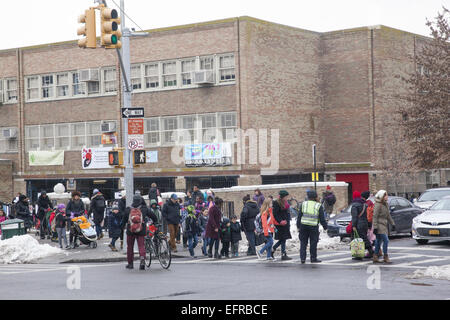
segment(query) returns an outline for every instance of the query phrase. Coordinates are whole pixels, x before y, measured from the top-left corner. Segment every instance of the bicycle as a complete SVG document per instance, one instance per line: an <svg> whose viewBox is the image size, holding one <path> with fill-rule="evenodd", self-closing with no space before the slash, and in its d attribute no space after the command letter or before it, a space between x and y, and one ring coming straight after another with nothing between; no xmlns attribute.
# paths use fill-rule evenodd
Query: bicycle
<svg viewBox="0 0 450 320"><path fill-rule="evenodd" d="M167 237L164 233L160 231L161 224L156 225L152 224L147 224L147 234L145 237L145 246L146 254L145 263L147 268L149 268L151 264L152 260L152 255L159 260L160 264L165 269L169 269L171 262L171 253L170 248L168 244Z"/></svg>

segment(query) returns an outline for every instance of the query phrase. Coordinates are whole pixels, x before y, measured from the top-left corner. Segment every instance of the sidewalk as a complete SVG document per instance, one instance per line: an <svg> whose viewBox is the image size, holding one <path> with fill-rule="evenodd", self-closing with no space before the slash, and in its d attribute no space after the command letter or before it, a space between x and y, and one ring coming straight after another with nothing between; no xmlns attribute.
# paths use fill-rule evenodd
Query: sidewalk
<svg viewBox="0 0 450 320"><path fill-rule="evenodd" d="M62 250L62 253L37 260L36 263L49 264L72 263L94 263L117 262L127 262L126 251L126 239L125 237L123 250L120 250L120 239L116 243L117 252L113 252L108 246L111 240L105 232L105 237L102 239L97 241L97 248L91 248L86 245L80 244L80 246L74 249ZM178 253L172 253L172 258L180 258L189 257L189 250L183 248L183 244L177 245ZM55 242L51 242L51 240L42 240L37 236L30 232L28 234L33 236L41 244L47 244L59 248L59 243ZM137 245L136 243L134 250L135 254L134 259L139 260Z"/></svg>

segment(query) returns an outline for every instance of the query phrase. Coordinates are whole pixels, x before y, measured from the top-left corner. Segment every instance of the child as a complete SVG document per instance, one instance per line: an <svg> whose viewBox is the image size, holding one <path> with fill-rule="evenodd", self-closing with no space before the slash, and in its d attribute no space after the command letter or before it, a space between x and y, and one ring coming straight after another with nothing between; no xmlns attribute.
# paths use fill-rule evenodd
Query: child
<svg viewBox="0 0 450 320"><path fill-rule="evenodd" d="M58 242L58 234L56 228L56 221L55 219L57 211L60 210L60 206L62 211L63 209L65 213L65 205L63 204L59 204L61 205L58 205L57 209L52 211L50 216L49 219L51 239L52 242Z"/></svg>
<svg viewBox="0 0 450 320"><path fill-rule="evenodd" d="M108 221L109 226L108 227L109 234L110 238L112 238L111 242L109 245L110 249L115 252L118 251L115 246L115 242L118 240L121 235L122 231L121 224L123 216L120 212L118 205L114 205L111 210L111 212Z"/></svg>
<svg viewBox="0 0 450 320"><path fill-rule="evenodd" d="M257 251L258 258L262 260L262 255L265 250L267 254L266 260L273 261L274 259L271 254L273 245L274 223L275 219L274 218L271 205L272 201L268 199L263 202L261 209L261 219L265 238L267 242L261 250Z"/></svg>
<svg viewBox="0 0 450 320"><path fill-rule="evenodd" d="M198 242L197 234L199 229L198 220L195 215L195 210L194 206L190 205L186 208L187 213L187 217L185 219L185 232L187 239L189 251L192 258L196 258L195 254L194 253L194 248L197 246Z"/></svg>
<svg viewBox="0 0 450 320"><path fill-rule="evenodd" d="M207 249L206 249L209 244L209 242L207 238L206 237L206 227L208 220L208 210L207 208L203 208L203 210L201 214L199 216L199 227L201 234L201 236L203 241L202 252L204 256L207 256Z"/></svg>
<svg viewBox="0 0 450 320"><path fill-rule="evenodd" d="M224 218L221 224L220 235L221 240L222 244L221 255L223 257L229 258L229 251L231 239L231 224L229 219L228 218Z"/></svg>
<svg viewBox="0 0 450 320"><path fill-rule="evenodd" d="M68 242L67 244L66 227L66 222L71 218L66 216L65 205L63 204L59 204L55 213L55 215L53 219L55 220L55 227L60 248L62 249L63 248L62 243L64 239L64 241L65 249L69 249Z"/></svg>
<svg viewBox="0 0 450 320"><path fill-rule="evenodd" d="M234 257L238 257L239 243L240 240L242 239L241 234L241 226L239 222L238 223L237 218L234 214L231 218L230 229L231 227L231 248L232 254Z"/></svg>
<svg viewBox="0 0 450 320"><path fill-rule="evenodd" d="M0 207L0 223L5 221L6 219L6 215L2 207ZM1 232L1 228L0 231L0 237L2 233Z"/></svg>

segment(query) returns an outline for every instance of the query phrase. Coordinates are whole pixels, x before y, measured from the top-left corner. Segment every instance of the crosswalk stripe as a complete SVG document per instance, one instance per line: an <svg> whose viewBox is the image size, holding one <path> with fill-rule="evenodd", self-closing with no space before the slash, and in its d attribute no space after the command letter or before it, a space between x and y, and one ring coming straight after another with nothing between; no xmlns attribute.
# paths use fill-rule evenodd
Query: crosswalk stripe
<svg viewBox="0 0 450 320"><path fill-rule="evenodd" d="M419 260L411 262L402 263L397 266L410 266L416 264L422 264L434 262L440 261L444 261L449 259L450 258L442 257L437 257L437 258L425 260Z"/></svg>

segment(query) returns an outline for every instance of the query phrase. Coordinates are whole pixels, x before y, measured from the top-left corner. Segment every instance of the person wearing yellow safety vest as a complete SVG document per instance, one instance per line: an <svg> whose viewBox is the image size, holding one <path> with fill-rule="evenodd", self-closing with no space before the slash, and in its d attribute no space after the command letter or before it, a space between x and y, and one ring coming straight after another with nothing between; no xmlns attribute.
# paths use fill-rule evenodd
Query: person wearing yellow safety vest
<svg viewBox="0 0 450 320"><path fill-rule="evenodd" d="M299 238L301 243L300 248L300 259L302 264L304 264L306 260L306 250L308 243L308 239L310 242L310 259L311 263L319 263L322 261L317 259L317 246L319 239L319 221L325 230L327 230L327 223L325 219L324 210L319 201L316 191L312 190L307 190L307 199L302 203L297 220L297 227L299 231Z"/></svg>

